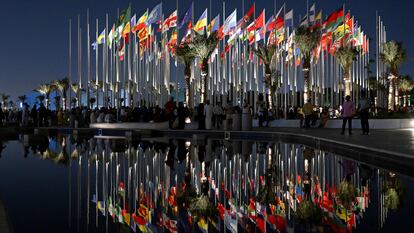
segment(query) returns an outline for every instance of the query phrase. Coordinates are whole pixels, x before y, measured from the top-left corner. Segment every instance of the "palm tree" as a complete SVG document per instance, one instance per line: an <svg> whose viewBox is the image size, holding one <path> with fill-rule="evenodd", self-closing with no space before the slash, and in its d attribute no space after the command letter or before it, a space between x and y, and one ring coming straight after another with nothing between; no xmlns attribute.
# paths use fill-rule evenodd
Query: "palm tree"
<svg viewBox="0 0 414 233"><path fill-rule="evenodd" d="M54 102L56 110L57 112L60 108L60 101L61 97L59 96L55 96L54 98L55 102Z"/></svg>
<svg viewBox="0 0 414 233"><path fill-rule="evenodd" d="M75 94L76 97L73 98L72 102L75 108L76 103L77 104L79 104L79 100L80 90L79 85L77 83L73 83L70 85L72 90Z"/></svg>
<svg viewBox="0 0 414 233"><path fill-rule="evenodd" d="M186 95L186 100L185 100L188 107L192 108L191 95L192 97L191 90L191 67L195 59L194 53L193 53L188 44L189 43L185 43L176 47L176 55L179 61L185 66L184 71L184 75L186 83L187 88Z"/></svg>
<svg viewBox="0 0 414 233"><path fill-rule="evenodd" d="M273 80L274 77L276 77L276 73L274 69L271 66L274 55L276 51L276 46L274 45L265 46L264 44L259 44L257 49L252 50L256 55L258 57L261 59L264 65L265 69L265 77L264 81L268 89L268 93L270 98L269 102L269 106L273 109L273 102L276 90L278 86L277 84L277 80Z"/></svg>
<svg viewBox="0 0 414 233"><path fill-rule="evenodd" d="M18 96L19 101L23 104L26 102L27 96L25 95L20 95L22 96Z"/></svg>
<svg viewBox="0 0 414 233"><path fill-rule="evenodd" d="M4 107L6 108L7 106L7 101L10 97L11 96L4 93L1 94L1 95L3 106Z"/></svg>
<svg viewBox="0 0 414 233"><path fill-rule="evenodd" d="M351 79L350 74L352 66L353 61L355 61L357 56L358 52L355 48L349 47L340 47L335 54L335 56L337 60L341 66L343 70L343 75L345 90L345 96L351 95Z"/></svg>
<svg viewBox="0 0 414 233"><path fill-rule="evenodd" d="M320 41L320 34L319 30L313 29L309 27L301 26L295 30L295 34L294 41L297 48L299 48L303 61L302 69L304 74L304 103L309 99L311 90L310 89L310 82L309 78L310 78L311 54L312 52L317 46Z"/></svg>
<svg viewBox="0 0 414 233"><path fill-rule="evenodd" d="M406 107L407 105L407 99L411 98L409 94L414 87L414 83L409 75L404 75L399 78L398 84L398 88L399 92L403 94L403 106Z"/></svg>
<svg viewBox="0 0 414 233"><path fill-rule="evenodd" d="M46 107L48 110L49 106L50 94L55 88L55 86L51 84L41 84L35 91L39 92L40 93L45 96L46 102Z"/></svg>
<svg viewBox="0 0 414 233"><path fill-rule="evenodd" d="M44 95L39 95L36 97L37 101L38 99L41 104L43 101L44 101L45 97Z"/></svg>
<svg viewBox="0 0 414 233"><path fill-rule="evenodd" d="M207 78L209 69L208 62L211 55L217 46L218 42L217 31L208 36L205 34L201 35L195 32L195 35L188 45L192 54L201 60L201 72L202 80L201 89L202 97L201 101L202 103L206 102L207 98L207 92L208 82Z"/></svg>
<svg viewBox="0 0 414 233"><path fill-rule="evenodd" d="M63 110L65 111L67 108L67 103L66 105L67 99L67 92L70 86L70 81L68 77L66 77L60 80L55 81L54 84L56 87L60 92L62 96Z"/></svg>
<svg viewBox="0 0 414 233"><path fill-rule="evenodd" d="M399 68L406 59L406 50L403 48L402 43L394 41L388 41L383 46L383 52L380 54L382 62L388 65L389 71L388 80L389 78L388 103L388 109L394 112L396 103L395 102L395 97L398 96L398 91L396 87L396 80L399 76Z"/></svg>

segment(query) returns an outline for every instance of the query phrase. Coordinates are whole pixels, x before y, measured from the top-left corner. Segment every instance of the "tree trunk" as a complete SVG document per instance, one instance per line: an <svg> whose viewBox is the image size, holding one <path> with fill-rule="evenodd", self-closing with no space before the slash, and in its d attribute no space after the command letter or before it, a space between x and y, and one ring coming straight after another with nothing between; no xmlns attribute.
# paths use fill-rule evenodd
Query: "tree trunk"
<svg viewBox="0 0 414 233"><path fill-rule="evenodd" d="M208 73L208 59L203 59L202 63L201 74L202 78L201 83L201 92L202 96L201 97L201 103L205 103L207 101L208 97L208 79L207 81Z"/></svg>
<svg viewBox="0 0 414 233"><path fill-rule="evenodd" d="M388 78L389 80L388 100L388 108L390 111L394 111L395 109L395 76L391 74Z"/></svg>
<svg viewBox="0 0 414 233"><path fill-rule="evenodd" d="M191 74L189 77L188 74L186 74L185 77L186 84L187 88L186 95L186 104L188 108L192 108L192 102L191 100L192 96L191 89Z"/></svg>
<svg viewBox="0 0 414 233"><path fill-rule="evenodd" d="M309 98L311 97L310 82L310 59L305 57L303 65L304 83L304 91L303 95L304 99L303 103L307 103Z"/></svg>
<svg viewBox="0 0 414 233"><path fill-rule="evenodd" d="M349 69L345 69L344 72L343 76L344 78L344 87L345 97L347 96L351 96L351 84L350 75L350 71Z"/></svg>

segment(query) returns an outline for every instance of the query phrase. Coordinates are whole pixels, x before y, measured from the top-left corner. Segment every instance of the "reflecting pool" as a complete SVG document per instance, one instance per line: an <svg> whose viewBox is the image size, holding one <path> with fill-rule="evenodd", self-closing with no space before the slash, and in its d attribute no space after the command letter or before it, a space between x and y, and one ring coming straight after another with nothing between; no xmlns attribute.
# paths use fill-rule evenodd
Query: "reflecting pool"
<svg viewBox="0 0 414 233"><path fill-rule="evenodd" d="M68 135L40 136L24 135L17 141L0 141L0 220L8 223L15 233L47 232L245 232L412 232L414 223L411 219L413 206L414 183L412 178L381 168L338 156L333 153L301 145L277 142L225 141L206 139L197 140L187 139L155 138L148 140L128 140L120 138L90 137L76 137Z"/></svg>

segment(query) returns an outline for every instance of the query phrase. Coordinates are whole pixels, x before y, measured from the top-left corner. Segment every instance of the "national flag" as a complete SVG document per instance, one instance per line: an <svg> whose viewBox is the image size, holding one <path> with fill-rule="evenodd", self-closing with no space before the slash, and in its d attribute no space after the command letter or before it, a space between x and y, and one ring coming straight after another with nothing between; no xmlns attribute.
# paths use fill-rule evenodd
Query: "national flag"
<svg viewBox="0 0 414 233"><path fill-rule="evenodd" d="M110 31L108 35L109 48L113 47L112 46L112 43L114 39L115 27L115 26L114 24Z"/></svg>
<svg viewBox="0 0 414 233"><path fill-rule="evenodd" d="M132 28L132 32L135 33L145 27L146 27L146 21L148 17L148 9L138 20L138 21L134 27Z"/></svg>
<svg viewBox="0 0 414 233"><path fill-rule="evenodd" d="M223 31L224 35L229 35L229 34L233 28L234 29L237 25L237 9L236 9L228 16L223 25Z"/></svg>
<svg viewBox="0 0 414 233"><path fill-rule="evenodd" d="M192 2L189 8L181 18L179 22L178 27L180 29L190 21L192 20L193 3L194 2Z"/></svg>
<svg viewBox="0 0 414 233"><path fill-rule="evenodd" d="M254 19L253 18L255 7L255 3L253 3L253 4L249 9L243 19L244 23L247 24L252 23L250 22Z"/></svg>
<svg viewBox="0 0 414 233"><path fill-rule="evenodd" d="M136 24L136 14L133 15L135 16L131 17L130 24L130 28L132 29Z"/></svg>
<svg viewBox="0 0 414 233"><path fill-rule="evenodd" d="M255 28L258 29L263 27L265 22L265 10L263 10L259 16L255 21Z"/></svg>
<svg viewBox="0 0 414 233"><path fill-rule="evenodd" d="M201 218L197 223L197 225L201 231L201 232L206 233L208 233L208 222L203 218L205 217L201 217Z"/></svg>
<svg viewBox="0 0 414 233"><path fill-rule="evenodd" d="M177 25L177 10L176 10L166 19L165 19L163 27L163 31L167 31L172 27L176 27Z"/></svg>
<svg viewBox="0 0 414 233"><path fill-rule="evenodd" d="M312 28L321 28L322 26L322 11L319 11L318 15L316 17L313 26L312 24Z"/></svg>
<svg viewBox="0 0 414 233"><path fill-rule="evenodd" d="M315 13L316 15L315 4L317 3L314 3L309 10L309 19L310 23L313 23L315 20Z"/></svg>
<svg viewBox="0 0 414 233"><path fill-rule="evenodd" d="M106 43L105 42L106 29L104 29L101 33L96 40L96 42L98 45Z"/></svg>
<svg viewBox="0 0 414 233"><path fill-rule="evenodd" d="M306 27L308 24L308 17L306 14L302 19L300 25L301 26Z"/></svg>
<svg viewBox="0 0 414 233"><path fill-rule="evenodd" d="M340 37L346 36L345 35L345 34L353 32L353 20L350 16L350 13L348 13L345 17L345 23L342 24L338 26L334 32L335 36Z"/></svg>
<svg viewBox="0 0 414 233"><path fill-rule="evenodd" d="M126 23L130 21L131 17L131 14L132 8L130 4L128 8L123 10L120 14L119 18L116 24L116 27L120 27L121 25L123 27Z"/></svg>
<svg viewBox="0 0 414 233"><path fill-rule="evenodd" d="M143 40L147 39L148 32L147 27L143 27L143 28L139 30L137 35L139 39L140 42L145 41Z"/></svg>
<svg viewBox="0 0 414 233"><path fill-rule="evenodd" d="M283 16L281 16L281 11L283 10L283 6L279 11L275 18L274 16L271 17L266 24L267 30L268 31L280 30L281 29L285 26L285 21Z"/></svg>
<svg viewBox="0 0 414 233"><path fill-rule="evenodd" d="M284 23L286 27L293 27L293 9L291 10L285 14L284 19L285 22Z"/></svg>
<svg viewBox="0 0 414 233"><path fill-rule="evenodd" d="M128 36L131 31L131 27L130 22L127 22L124 27L122 33L122 35L124 38Z"/></svg>
<svg viewBox="0 0 414 233"><path fill-rule="evenodd" d="M207 30L208 34L209 34L218 30L219 29L220 15L217 15L210 23L207 28Z"/></svg>
<svg viewBox="0 0 414 233"><path fill-rule="evenodd" d="M198 20L195 26L194 27L194 31L198 32L202 32L207 25L207 12L208 12L206 8L205 10Z"/></svg>
<svg viewBox="0 0 414 233"><path fill-rule="evenodd" d="M227 213L227 211L226 210L224 217L224 221L227 229L232 233L237 233L238 229L237 230L238 225L237 220L236 220L231 216Z"/></svg>
<svg viewBox="0 0 414 233"><path fill-rule="evenodd" d="M168 43L169 51L171 51L174 55L175 51L175 46L177 45L178 35L177 30L174 30L171 35L170 39Z"/></svg>
<svg viewBox="0 0 414 233"><path fill-rule="evenodd" d="M171 220L164 212L163 214L163 224L166 229L170 232L173 233L177 233L178 231L177 225L177 221L175 220Z"/></svg>
<svg viewBox="0 0 414 233"><path fill-rule="evenodd" d="M152 10L148 16L148 18L146 20L146 24L149 25L160 21L162 12L162 3L161 3L157 5L156 5Z"/></svg>
<svg viewBox="0 0 414 233"><path fill-rule="evenodd" d="M333 31L339 25L344 21L344 9L342 8L339 9L330 14L324 22L323 24L324 28L328 31Z"/></svg>

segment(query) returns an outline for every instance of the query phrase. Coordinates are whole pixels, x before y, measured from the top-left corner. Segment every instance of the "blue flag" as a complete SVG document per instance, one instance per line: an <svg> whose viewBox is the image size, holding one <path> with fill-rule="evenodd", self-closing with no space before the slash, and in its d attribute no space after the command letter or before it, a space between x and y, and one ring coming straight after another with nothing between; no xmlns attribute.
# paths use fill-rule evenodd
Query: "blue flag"
<svg viewBox="0 0 414 233"><path fill-rule="evenodd" d="M156 6L155 6L148 16L147 21L146 19L146 24L149 25L157 22L161 20L162 7L162 3L161 3Z"/></svg>
<svg viewBox="0 0 414 233"><path fill-rule="evenodd" d="M192 14L193 6L193 2L192 2L189 8L181 18L179 22L178 27L180 29L191 20L192 20Z"/></svg>

